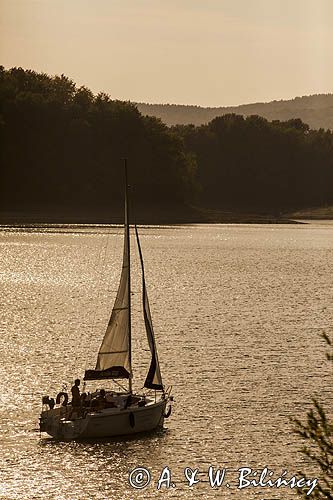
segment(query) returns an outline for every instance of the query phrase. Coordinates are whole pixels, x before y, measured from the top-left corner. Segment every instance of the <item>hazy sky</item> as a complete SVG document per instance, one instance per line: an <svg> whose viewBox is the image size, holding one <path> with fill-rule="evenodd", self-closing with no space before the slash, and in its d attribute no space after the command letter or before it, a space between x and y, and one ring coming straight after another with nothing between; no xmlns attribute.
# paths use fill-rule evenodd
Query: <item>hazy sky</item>
<svg viewBox="0 0 333 500"><path fill-rule="evenodd" d="M206 106L230 105L294 97L298 95L333 92L333 0L0 0L0 62L6 67L19 66L53 74L66 74L80 85L84 84L96 92L103 90L114 98L143 102L196 104Z"/></svg>

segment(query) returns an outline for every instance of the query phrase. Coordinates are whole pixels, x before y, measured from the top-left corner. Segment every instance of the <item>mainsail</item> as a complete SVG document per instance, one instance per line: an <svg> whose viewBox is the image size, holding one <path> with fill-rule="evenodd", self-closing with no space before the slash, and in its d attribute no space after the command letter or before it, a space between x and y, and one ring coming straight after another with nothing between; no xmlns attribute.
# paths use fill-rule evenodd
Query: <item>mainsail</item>
<svg viewBox="0 0 333 500"><path fill-rule="evenodd" d="M142 292L143 310L145 326L149 345L152 357L150 367L145 382L144 387L157 390L163 390L162 378L161 376L154 334L151 315L150 310L148 297L146 288L144 270L144 266L140 242L136 224L135 229L136 237L140 258L142 273Z"/></svg>
<svg viewBox="0 0 333 500"><path fill-rule="evenodd" d="M124 240L123 263L121 276L118 290L114 305L104 338L99 351L95 370L86 370L84 379L89 380L125 378L131 378L130 345L130 314L129 275L130 271L129 266L129 244L127 214L127 203L125 203L125 235Z"/></svg>

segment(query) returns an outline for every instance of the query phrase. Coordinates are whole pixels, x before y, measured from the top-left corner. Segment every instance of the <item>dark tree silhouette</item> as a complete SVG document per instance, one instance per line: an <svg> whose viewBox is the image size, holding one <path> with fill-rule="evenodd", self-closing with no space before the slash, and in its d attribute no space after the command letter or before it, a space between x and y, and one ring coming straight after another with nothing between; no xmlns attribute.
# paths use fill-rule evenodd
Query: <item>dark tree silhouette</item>
<svg viewBox="0 0 333 500"><path fill-rule="evenodd" d="M0 68L0 119L2 202L5 207L11 208L35 206L42 207L47 205L84 207L108 205L122 196L122 172L119 159L125 156L131 159L131 179L135 189L134 197L148 205L154 202L183 202L190 194L194 180L193 162L192 155L185 152L181 140L158 119L142 116L132 103L113 100L103 92L95 96L85 87L77 88L73 81L63 75L54 77L15 67L8 71Z"/></svg>
<svg viewBox="0 0 333 500"><path fill-rule="evenodd" d="M295 431L304 441L305 445L302 449L302 453L313 463L320 472L319 482L315 490L311 493L311 497L317 500L333 500L333 422L330 422L322 405L315 399L313 399L313 407L307 414L306 424L297 419L291 419L295 427ZM327 354L327 358L329 362L333 363L333 346L332 342L326 334L322 335L330 349ZM308 498L306 490L300 490L299 494L305 498Z"/></svg>
<svg viewBox="0 0 333 500"><path fill-rule="evenodd" d="M293 208L329 204L333 202L333 135L331 131L313 131L298 118L285 122L275 121L271 123L259 116L250 116L246 118L232 114L216 118L207 125L196 127L192 125L178 126L173 128L183 139L187 150L196 156L198 167L198 178L202 187L201 203L219 206L228 206L247 209L254 208L258 210L281 211Z"/></svg>

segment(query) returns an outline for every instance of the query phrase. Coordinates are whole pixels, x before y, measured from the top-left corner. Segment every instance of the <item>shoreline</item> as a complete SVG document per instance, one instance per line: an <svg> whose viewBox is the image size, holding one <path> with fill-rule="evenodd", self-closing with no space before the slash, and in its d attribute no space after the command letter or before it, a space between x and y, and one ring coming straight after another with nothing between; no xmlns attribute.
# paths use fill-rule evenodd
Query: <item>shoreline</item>
<svg viewBox="0 0 333 500"><path fill-rule="evenodd" d="M304 222L288 217L267 215L250 213L244 213L224 212L222 211L197 214L183 213L158 213L155 212L138 215L135 219L135 223L142 225L172 225L195 224L303 224ZM117 214L107 215L103 214L51 214L31 212L6 212L0 214L0 226L20 227L58 225L96 225L123 224L123 215Z"/></svg>
<svg viewBox="0 0 333 500"><path fill-rule="evenodd" d="M304 224L311 220L333 220L333 207L327 207L313 208L276 214L260 212L234 210L230 208L220 209L177 204L179 205L156 205L149 208L138 204L132 212L136 216L131 219L131 224L158 225L207 224ZM50 206L43 210L39 207L22 208L0 212L0 225L20 227L58 225L94 225L123 224L124 220L123 208L119 205L115 206L80 210L73 207L62 207Z"/></svg>

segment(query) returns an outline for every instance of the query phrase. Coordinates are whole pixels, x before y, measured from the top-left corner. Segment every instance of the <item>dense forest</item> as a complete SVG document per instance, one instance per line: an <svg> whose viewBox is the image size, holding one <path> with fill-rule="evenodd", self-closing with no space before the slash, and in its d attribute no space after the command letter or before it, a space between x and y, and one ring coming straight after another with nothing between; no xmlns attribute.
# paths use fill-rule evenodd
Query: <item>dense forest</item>
<svg viewBox="0 0 333 500"><path fill-rule="evenodd" d="M172 129L183 139L187 151L195 156L197 167L197 177L201 190L202 203L218 206L222 199L225 206L246 209L250 208L280 211L297 207L316 206L328 204L333 201L333 133L328 130L313 131L299 119L294 119L283 122L277 121L269 122L265 119L255 115L245 118L239 115L229 114L214 119L207 125L196 127L192 125L177 126Z"/></svg>
<svg viewBox="0 0 333 500"><path fill-rule="evenodd" d="M184 201L194 181L192 156L186 154L180 138L158 119L142 116L134 105L126 102L114 101L103 92L95 96L85 87L77 88L73 81L62 75L51 78L47 75L15 68L8 71L0 69L0 123L2 204L8 208L43 205L109 206L123 197L123 172L120 159L125 157L129 158L131 183L135 188L134 197L141 202L158 201Z"/></svg>
<svg viewBox="0 0 333 500"><path fill-rule="evenodd" d="M153 211L166 204L181 210L187 206L209 207L275 213L295 208L333 203L333 133L328 130L312 130L299 119L270 122L259 116L245 117L233 114L221 116L202 126L184 125L169 127L157 118L142 115L134 104L113 100L103 92L95 95L85 87L77 87L73 81L63 75L54 77L19 68L8 70L0 67L1 208L3 212L38 209L58 211L71 208L77 211L108 210L119 203L122 198L123 173L120 158L129 158L131 185L136 187L132 195L137 203Z"/></svg>
<svg viewBox="0 0 333 500"><path fill-rule="evenodd" d="M158 117L169 126L180 124L192 124L197 125L206 124L216 117L232 113L245 116L257 115L261 116L270 121L275 120L285 121L295 118L299 118L306 123L313 129L328 128L333 129L333 94L317 94L309 96L297 97L290 100L277 100L266 103L257 103L225 107L204 107L187 105L165 104L155 104L137 103L137 107L142 114Z"/></svg>

